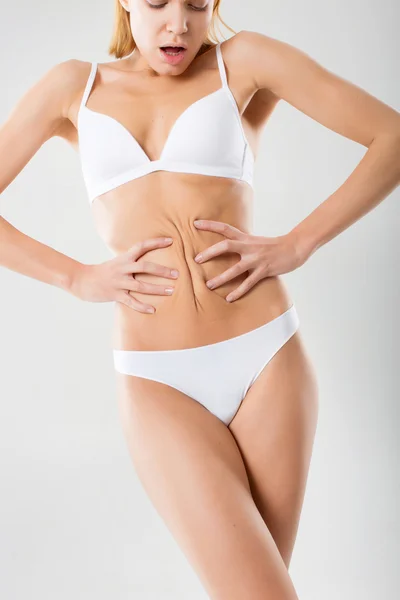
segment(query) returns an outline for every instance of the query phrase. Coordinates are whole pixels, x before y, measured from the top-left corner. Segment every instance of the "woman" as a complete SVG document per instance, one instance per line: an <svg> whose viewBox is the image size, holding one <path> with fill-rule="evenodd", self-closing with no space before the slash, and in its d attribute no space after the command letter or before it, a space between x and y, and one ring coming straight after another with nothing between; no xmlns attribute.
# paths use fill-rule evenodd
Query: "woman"
<svg viewBox="0 0 400 600"><path fill-rule="evenodd" d="M301 338L297 312L279 276L300 267L315 251L378 204L399 182L400 114L362 90L332 74L298 49L259 33L244 31L214 45L209 36L219 15L220 1L204 0L116 0L116 27L109 52L118 60L101 64L70 60L55 66L25 95L2 128L0 138L0 191L4 190L43 143L53 136L63 137L79 150L91 208L100 235L117 257L98 265L84 265L20 233L2 218L1 225L1 265L64 289L85 301L115 301L114 354L121 420L134 466L152 502L189 559L211 599L297 599L288 571L299 522L317 422L318 402L316 377ZM369 148L365 156L342 187L288 234L271 238L251 234L253 167L263 126L281 98L329 128Z"/></svg>

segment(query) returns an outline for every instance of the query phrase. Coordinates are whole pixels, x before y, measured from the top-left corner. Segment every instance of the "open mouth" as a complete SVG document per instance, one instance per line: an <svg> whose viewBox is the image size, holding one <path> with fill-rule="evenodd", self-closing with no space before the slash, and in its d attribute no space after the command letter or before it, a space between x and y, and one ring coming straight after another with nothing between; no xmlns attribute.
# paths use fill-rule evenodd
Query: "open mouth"
<svg viewBox="0 0 400 600"><path fill-rule="evenodd" d="M164 47L160 47L160 50L167 55L172 56L177 56L185 51L185 48L181 47L170 46L166 46Z"/></svg>

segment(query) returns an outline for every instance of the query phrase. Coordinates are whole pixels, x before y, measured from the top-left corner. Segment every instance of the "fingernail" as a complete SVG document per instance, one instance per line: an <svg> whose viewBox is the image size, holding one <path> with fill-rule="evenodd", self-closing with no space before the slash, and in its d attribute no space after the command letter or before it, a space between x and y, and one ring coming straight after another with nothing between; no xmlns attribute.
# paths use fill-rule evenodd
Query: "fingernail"
<svg viewBox="0 0 400 600"><path fill-rule="evenodd" d="M209 289L213 289L215 287L213 282L207 282L206 284Z"/></svg>
<svg viewBox="0 0 400 600"><path fill-rule="evenodd" d="M179 273L177 270L173 270L172 269L171 274L173 277L178 277Z"/></svg>
<svg viewBox="0 0 400 600"><path fill-rule="evenodd" d="M174 288L170 287L166 287L165 290L166 293L172 294L172 293L174 290Z"/></svg>
<svg viewBox="0 0 400 600"><path fill-rule="evenodd" d="M200 220L195 220L194 223L196 225L201 224L202 221Z"/></svg>
<svg viewBox="0 0 400 600"><path fill-rule="evenodd" d="M227 296L226 299L226 301L231 302L233 299L233 297L231 296Z"/></svg>
<svg viewBox="0 0 400 600"><path fill-rule="evenodd" d="M201 261L203 257L201 254L200 254L196 256L194 260L197 262L201 262Z"/></svg>

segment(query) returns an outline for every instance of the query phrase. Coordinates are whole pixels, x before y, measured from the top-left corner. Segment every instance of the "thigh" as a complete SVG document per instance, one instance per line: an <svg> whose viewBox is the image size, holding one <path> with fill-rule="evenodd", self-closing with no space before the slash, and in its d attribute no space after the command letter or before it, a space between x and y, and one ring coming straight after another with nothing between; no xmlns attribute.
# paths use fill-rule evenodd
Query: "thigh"
<svg viewBox="0 0 400 600"><path fill-rule="evenodd" d="M287 341L266 366L249 390L241 406L229 426L241 452L248 476L253 497L261 515L272 535L287 567L289 566L297 532L311 457L317 422L318 410L318 389L314 369L306 352L299 330Z"/></svg>
<svg viewBox="0 0 400 600"><path fill-rule="evenodd" d="M134 467L147 494L173 536L184 552L211 598L217 600L251 598L255 600L273 597L277 600L296 600L297 596L279 551L253 500L245 467L238 447L228 427L201 404L174 388L156 381L117 373L118 402L122 424Z"/></svg>

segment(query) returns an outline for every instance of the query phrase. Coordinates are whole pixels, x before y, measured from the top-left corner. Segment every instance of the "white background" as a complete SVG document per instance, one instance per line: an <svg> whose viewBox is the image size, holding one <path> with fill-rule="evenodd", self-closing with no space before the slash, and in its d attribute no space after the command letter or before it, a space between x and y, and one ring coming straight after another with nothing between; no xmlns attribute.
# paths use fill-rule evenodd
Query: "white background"
<svg viewBox="0 0 400 600"><path fill-rule="evenodd" d="M0 596L8 600L37 599L77 600L110 599L205 600L206 596L194 572L146 496L132 467L118 418L111 348L112 303L84 303L64 291L2 268L0 272ZM320 388L320 414L307 490L290 572L300 599L318 600L394 598L399 589L400 522L399 425L399 256L400 192L399 188L369 214L317 251L302 268L283 276L298 310L303 336L317 372ZM359 0L265 2L222 1L222 17L233 28L259 31L303 49L328 69L357 84L399 111L400 105L399 62L399 4L391 0L369 3ZM281 101L265 128L255 173L255 234L270 236L286 233L340 186L362 158L367 149L331 131ZM54 64L72 58L102 62L113 59L106 54L113 23L113 2L68 2L22 1L3 3L0 24L0 121L4 121L18 99ZM55 138L46 143L0 197L0 214L23 232L84 263L102 262L112 257L95 232L77 155L63 140Z"/></svg>

